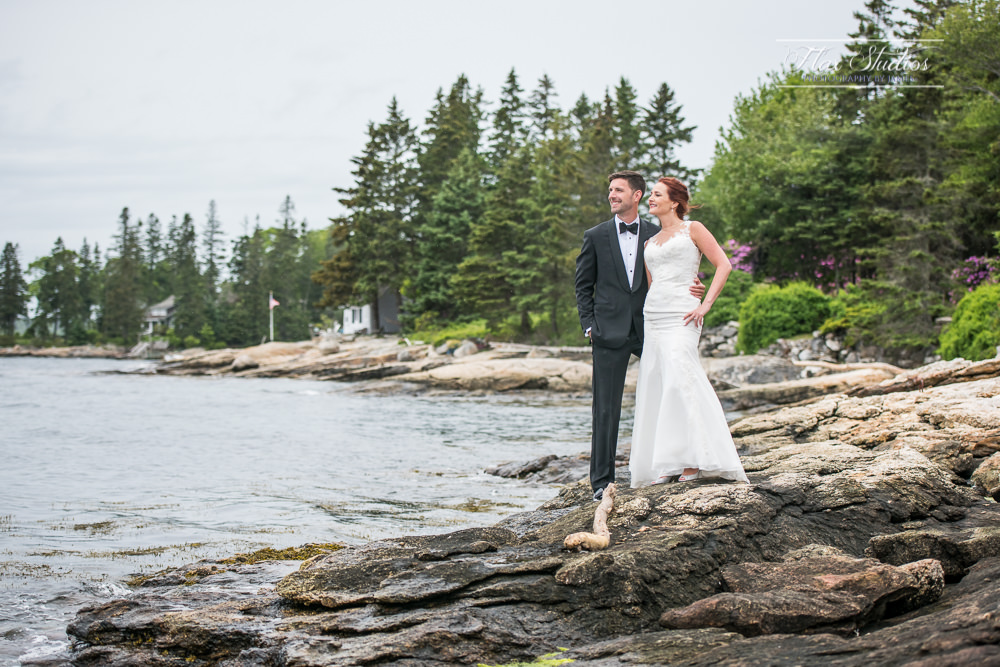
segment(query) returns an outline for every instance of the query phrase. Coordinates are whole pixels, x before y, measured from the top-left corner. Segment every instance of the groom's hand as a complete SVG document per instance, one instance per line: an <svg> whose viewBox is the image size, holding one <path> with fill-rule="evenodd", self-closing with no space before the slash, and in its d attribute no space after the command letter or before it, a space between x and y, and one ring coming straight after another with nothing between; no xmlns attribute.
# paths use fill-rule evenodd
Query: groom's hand
<svg viewBox="0 0 1000 667"><path fill-rule="evenodd" d="M694 282L689 289L690 294L700 300L703 298L706 292L706 286L702 283L698 277L695 277Z"/></svg>

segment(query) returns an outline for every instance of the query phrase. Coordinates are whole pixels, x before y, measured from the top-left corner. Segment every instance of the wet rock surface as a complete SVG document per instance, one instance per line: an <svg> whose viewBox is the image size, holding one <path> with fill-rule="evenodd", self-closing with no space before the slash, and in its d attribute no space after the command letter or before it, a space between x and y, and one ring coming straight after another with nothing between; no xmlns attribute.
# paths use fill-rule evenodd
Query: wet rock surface
<svg viewBox="0 0 1000 667"><path fill-rule="evenodd" d="M723 592L696 602L686 607L666 611L660 619L660 625L669 628L725 628L749 637L766 634L831 632L849 634L878 620L934 602L941 596L945 585L944 572L938 560L926 559L896 567L871 559L856 559L830 547L808 547L788 553L780 563L743 563L724 566L721 575Z"/></svg>
<svg viewBox="0 0 1000 667"><path fill-rule="evenodd" d="M219 573L204 563L148 581L129 598L82 610L68 631L80 642L72 659L76 665L416 665L497 663L529 659L568 647L560 656L582 665L659 664L706 665L1000 664L1000 512L996 503L969 479L1000 447L1000 379L990 378L880 395L850 397L843 394L746 418L732 425L751 484L703 480L630 490L623 483L608 521L612 544L601 552L568 552L561 547L567 534L591 529L595 506L587 482L579 477L537 510L509 517L495 526L433 536L403 537L350 547L295 564L232 566ZM555 461L522 465L521 474L538 475Z"/></svg>

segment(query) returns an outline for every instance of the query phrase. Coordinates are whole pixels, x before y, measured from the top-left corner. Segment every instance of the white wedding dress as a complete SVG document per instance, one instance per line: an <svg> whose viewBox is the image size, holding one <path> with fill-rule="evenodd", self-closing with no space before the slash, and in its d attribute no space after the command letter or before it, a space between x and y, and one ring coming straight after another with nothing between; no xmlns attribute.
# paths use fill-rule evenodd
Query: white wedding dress
<svg viewBox="0 0 1000 667"><path fill-rule="evenodd" d="M654 482L664 476L679 475L686 468L699 468L698 477L717 477L748 482L730 433L723 409L700 363L698 348L701 329L694 324L683 325L683 316L699 305L699 300L689 293L701 260L701 253L690 237L690 221L685 221L680 231L661 245L650 240L643 253L652 278L644 309L644 340L638 375L630 460L631 486L635 488Z"/></svg>

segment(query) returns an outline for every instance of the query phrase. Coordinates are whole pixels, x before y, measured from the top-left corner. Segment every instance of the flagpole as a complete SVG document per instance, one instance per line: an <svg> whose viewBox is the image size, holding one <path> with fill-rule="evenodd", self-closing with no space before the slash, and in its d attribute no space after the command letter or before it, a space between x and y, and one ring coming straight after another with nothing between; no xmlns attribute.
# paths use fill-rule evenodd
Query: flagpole
<svg viewBox="0 0 1000 667"><path fill-rule="evenodd" d="M273 290L269 294L269 321L270 319L269 334L270 334L269 341L273 342L274 338L273 313Z"/></svg>

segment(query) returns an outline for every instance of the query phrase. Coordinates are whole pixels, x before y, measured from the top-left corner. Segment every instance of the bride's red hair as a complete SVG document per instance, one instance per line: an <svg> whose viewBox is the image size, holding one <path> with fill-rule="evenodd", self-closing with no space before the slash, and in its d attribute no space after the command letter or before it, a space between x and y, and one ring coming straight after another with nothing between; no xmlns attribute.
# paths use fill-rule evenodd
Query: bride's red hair
<svg viewBox="0 0 1000 667"><path fill-rule="evenodd" d="M676 212L678 216L683 219L691 209L701 208L699 205L691 205L689 202L689 192L687 186L675 177L662 177L657 181L666 187L668 195L671 201L678 204Z"/></svg>

